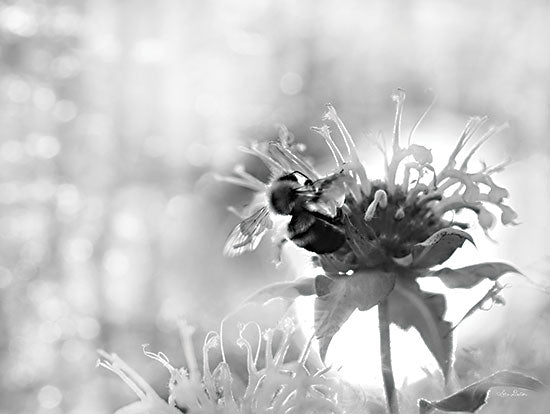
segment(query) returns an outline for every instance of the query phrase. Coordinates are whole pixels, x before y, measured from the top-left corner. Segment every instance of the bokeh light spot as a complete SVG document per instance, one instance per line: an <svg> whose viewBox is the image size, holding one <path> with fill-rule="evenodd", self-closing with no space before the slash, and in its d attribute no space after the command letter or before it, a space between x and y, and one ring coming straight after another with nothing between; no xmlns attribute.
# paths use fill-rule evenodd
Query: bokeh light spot
<svg viewBox="0 0 550 414"><path fill-rule="evenodd" d="M42 342L51 344L55 342L61 338L62 332L61 328L56 322L43 322L39 327L39 337Z"/></svg>
<svg viewBox="0 0 550 414"><path fill-rule="evenodd" d="M164 43L157 39L145 39L136 43L132 53L133 58L139 63L148 64L152 64L162 62L166 57L166 49Z"/></svg>
<svg viewBox="0 0 550 414"><path fill-rule="evenodd" d="M113 224L116 234L123 238L131 240L139 239L143 238L146 234L146 229L144 228L144 224L141 218L137 214L130 212L119 213L115 218Z"/></svg>
<svg viewBox="0 0 550 414"><path fill-rule="evenodd" d="M35 298L39 300L38 306L38 310L40 317L44 320L54 321L60 318L68 313L68 307L66 303L62 300L56 297L52 296L53 292L46 292L41 292L42 297Z"/></svg>
<svg viewBox="0 0 550 414"><path fill-rule="evenodd" d="M59 153L60 149L60 144L56 137L45 135L44 136L40 136L36 143L36 151L37 155L47 159L55 157Z"/></svg>
<svg viewBox="0 0 550 414"><path fill-rule="evenodd" d="M59 121L64 123L69 122L74 119L77 115L78 111L76 106L74 102L67 100L59 100L55 105L53 114L55 118Z"/></svg>
<svg viewBox="0 0 550 414"><path fill-rule="evenodd" d="M27 153L32 156L48 159L55 157L59 152L61 147L59 142L57 138L53 136L47 135L31 134L27 139L27 141L25 145Z"/></svg>
<svg viewBox="0 0 550 414"><path fill-rule="evenodd" d="M58 210L62 215L71 216L77 214L80 210L82 206L82 202L80 194L78 190L75 185L69 184L63 184L58 187L56 195L57 197L57 206Z"/></svg>
<svg viewBox="0 0 550 414"><path fill-rule="evenodd" d="M66 260L70 262L85 262L92 256L94 247L92 243L89 239L82 237L78 237L70 239L66 243L66 245L63 253Z"/></svg>
<svg viewBox="0 0 550 414"><path fill-rule="evenodd" d="M80 62L75 56L69 55L65 55L56 58L52 63L52 70L55 77L62 79L70 78L75 76L79 72L80 68Z"/></svg>
<svg viewBox="0 0 550 414"><path fill-rule="evenodd" d="M128 271L130 267L130 263L128 258L126 254L119 250L111 249L106 253L103 264L105 268L111 275L118 276L124 276Z"/></svg>
<svg viewBox="0 0 550 414"><path fill-rule="evenodd" d="M23 103L27 101L31 96L31 89L28 83L23 80L19 78L8 78L4 83L5 91L9 99L15 103Z"/></svg>
<svg viewBox="0 0 550 414"><path fill-rule="evenodd" d="M202 167L208 164L210 160L210 150L207 146L197 142L195 142L190 144L186 153L186 156L188 163L196 167Z"/></svg>
<svg viewBox="0 0 550 414"><path fill-rule="evenodd" d="M38 264L46 257L48 252L46 244L36 240L30 240L25 242L20 251L20 256L22 260L28 263Z"/></svg>
<svg viewBox="0 0 550 414"><path fill-rule="evenodd" d="M50 201L54 194L56 190L56 186L53 182L46 178L38 178L38 179L28 184L24 190L24 193L28 194L31 200L41 203L45 202Z"/></svg>
<svg viewBox="0 0 550 414"><path fill-rule="evenodd" d="M85 355L87 351L85 344L81 341L75 338L71 338L63 342L60 352L62 357L68 362L73 363L80 361Z"/></svg>
<svg viewBox="0 0 550 414"><path fill-rule="evenodd" d="M83 339L87 339L89 340L94 339L98 335L100 331L100 327L99 323L95 318L91 317L83 317L78 320L77 325L77 329L79 334Z"/></svg>
<svg viewBox="0 0 550 414"><path fill-rule="evenodd" d="M47 111L53 108L56 102L56 96L52 89L45 87L37 87L34 92L32 99L34 104L36 108L42 111Z"/></svg>
<svg viewBox="0 0 550 414"><path fill-rule="evenodd" d="M11 284L13 280L13 276L10 270L2 266L0 266L0 289L3 289L7 287Z"/></svg>
<svg viewBox="0 0 550 414"><path fill-rule="evenodd" d="M283 75L280 80L280 87L282 92L287 95L295 95L301 92L303 85L303 81L302 77L298 74L293 72L288 72Z"/></svg>
<svg viewBox="0 0 550 414"><path fill-rule="evenodd" d="M20 199L21 191L21 187L14 182L7 182L5 183L0 183L0 203L7 204L11 204L16 202Z"/></svg>
<svg viewBox="0 0 550 414"><path fill-rule="evenodd" d="M52 409L57 407L61 402L63 398L61 391L56 387L51 385L47 385L42 387L38 393L38 401L41 407L47 409Z"/></svg>
<svg viewBox="0 0 550 414"><path fill-rule="evenodd" d="M14 5L3 9L0 13L0 25L8 31L23 37L29 37L34 35L37 30L37 24L35 16L33 16L29 10Z"/></svg>
<svg viewBox="0 0 550 414"><path fill-rule="evenodd" d="M0 157L6 161L11 163L15 163L21 160L23 155L23 148L22 144L18 141L13 140L9 140L2 144L0 148Z"/></svg>
<svg viewBox="0 0 550 414"><path fill-rule="evenodd" d="M176 300L172 298L168 298L163 300L158 313L156 317L156 326L162 331L166 332L170 332L174 330L177 325L177 321L184 315L186 310L185 301L181 300Z"/></svg>
<svg viewBox="0 0 550 414"><path fill-rule="evenodd" d="M182 195L177 195L169 199L166 208L166 213L169 217L174 218L183 217L187 213L188 213L191 206L191 202L192 202L189 198Z"/></svg>

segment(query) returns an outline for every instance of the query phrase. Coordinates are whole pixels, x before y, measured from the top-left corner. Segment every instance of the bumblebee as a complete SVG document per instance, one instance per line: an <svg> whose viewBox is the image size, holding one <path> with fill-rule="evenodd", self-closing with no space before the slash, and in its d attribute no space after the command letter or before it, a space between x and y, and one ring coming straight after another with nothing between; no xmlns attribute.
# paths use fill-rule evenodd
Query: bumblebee
<svg viewBox="0 0 550 414"><path fill-rule="evenodd" d="M245 219L234 228L227 239L224 250L224 254L229 257L236 256L256 248L267 229L272 227L270 213L291 217L287 227L288 238L298 246L314 253L321 254L333 253L341 248L346 242L344 227L342 207L346 193L345 182L348 176L341 173L333 175L314 181L298 170L281 176L270 184L266 192L267 204Z"/></svg>

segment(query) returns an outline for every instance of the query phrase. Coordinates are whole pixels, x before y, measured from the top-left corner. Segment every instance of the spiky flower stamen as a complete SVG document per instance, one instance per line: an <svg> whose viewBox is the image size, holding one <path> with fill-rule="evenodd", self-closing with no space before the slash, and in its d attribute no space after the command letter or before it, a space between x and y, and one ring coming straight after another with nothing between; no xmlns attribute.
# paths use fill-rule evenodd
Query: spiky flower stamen
<svg viewBox="0 0 550 414"><path fill-rule="evenodd" d="M368 206L364 216L364 221L371 221L374 217L377 208L385 209L387 207L388 201L387 193L384 190L380 189L375 192L373 201Z"/></svg>
<svg viewBox="0 0 550 414"><path fill-rule="evenodd" d="M325 140L326 145L328 146L331 153L335 162L337 167L341 168L345 165L345 161L339 149L335 143L331 136L330 129L326 124L321 127L311 127L311 131L312 130L322 136Z"/></svg>
<svg viewBox="0 0 550 414"><path fill-rule="evenodd" d="M157 412L163 414L174 414L182 412L201 413L240 414L261 412L286 413L293 412L308 413L321 412L329 414L343 413L337 406L339 392L333 379L329 379L328 368L311 374L306 367L306 360L311 348L311 340L307 343L298 360L287 361L288 352L295 329L295 324L291 319L285 318L275 328L262 331L256 322L249 322L239 326L239 337L236 343L246 352L248 379L246 389L242 395L235 395L233 387L233 375L224 355L221 362L212 370L210 366L210 352L215 349L222 351L220 335L216 332L211 332L206 335L203 347L203 366L200 374L191 339L194 329L185 322L179 322L180 334L188 369L176 368L170 364L168 357L161 352L155 353L147 350L147 345L143 345L143 351L146 356L160 363L170 373L168 402L163 401L141 376L115 355L100 351L102 358L97 364L117 374L136 394L140 401L129 406L137 413ZM255 348L244 336L245 330L250 327L255 328L258 334L258 341ZM260 361L260 349L264 349L263 361ZM276 334L278 341L273 340Z"/></svg>
<svg viewBox="0 0 550 414"><path fill-rule="evenodd" d="M138 413L145 413L154 412L160 414L175 414L182 413L170 401L166 403L143 378L120 358L115 354L110 354L102 350L98 350L102 359L98 360L97 365L103 367L119 376L138 397L138 401L120 409L114 414L126 412L126 410ZM154 358L160 361L164 361L164 358L155 355Z"/></svg>

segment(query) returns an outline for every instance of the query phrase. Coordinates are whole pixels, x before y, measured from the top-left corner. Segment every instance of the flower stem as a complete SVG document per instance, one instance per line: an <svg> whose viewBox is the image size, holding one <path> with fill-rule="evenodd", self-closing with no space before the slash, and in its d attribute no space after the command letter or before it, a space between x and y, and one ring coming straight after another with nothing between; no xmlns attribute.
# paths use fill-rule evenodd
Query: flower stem
<svg viewBox="0 0 550 414"><path fill-rule="evenodd" d="M380 341L380 349L382 370L382 374L384 385L389 414L399 414L399 410L392 367L390 339L390 325L387 299L383 299L378 306L379 325Z"/></svg>

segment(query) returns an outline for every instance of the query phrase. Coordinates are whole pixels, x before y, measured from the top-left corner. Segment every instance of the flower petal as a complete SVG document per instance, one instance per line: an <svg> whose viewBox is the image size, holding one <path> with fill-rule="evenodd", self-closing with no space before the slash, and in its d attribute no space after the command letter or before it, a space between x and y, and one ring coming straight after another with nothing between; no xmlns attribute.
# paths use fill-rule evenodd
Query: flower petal
<svg viewBox="0 0 550 414"><path fill-rule="evenodd" d="M253 303L264 304L273 299L280 298L290 301L292 301L299 296L309 296L315 294L315 278L301 278L296 280L287 282L283 282L271 284L259 290L245 300L244 304Z"/></svg>
<svg viewBox="0 0 550 414"><path fill-rule="evenodd" d="M517 224L515 221L518 216L516 212L510 207L506 205L502 204L499 204L499 208L500 208L502 212L501 217L501 221L504 225L511 224Z"/></svg>
<svg viewBox="0 0 550 414"><path fill-rule="evenodd" d="M444 284L450 288L471 288L475 286L485 279L496 280L503 275L507 273L515 273L522 274L516 268L508 264L500 262L487 262L456 269L444 268L430 273L429 276L434 276L439 277Z"/></svg>
<svg viewBox="0 0 550 414"><path fill-rule="evenodd" d="M431 164L433 160L433 157L431 153L431 150L423 146L415 144L413 144L408 147L408 151L410 151L416 161L420 164Z"/></svg>
<svg viewBox="0 0 550 414"><path fill-rule="evenodd" d="M453 228L445 228L436 232L426 240L413 246L411 253L413 258L411 267L422 268L428 268L443 263L453 254L455 250L463 245L464 241L468 240L475 245L471 236L467 233L461 230Z"/></svg>
<svg viewBox="0 0 550 414"><path fill-rule="evenodd" d="M474 383L453 394L450 396L438 401L428 401L424 399L420 399L418 403L420 414L429 414L435 409L448 412L464 411L473 413L486 403L487 395L491 388L496 387L512 387L525 389L535 391L543 391L548 390L546 386L535 378L520 373L509 371L500 371L492 375Z"/></svg>
<svg viewBox="0 0 550 414"><path fill-rule="evenodd" d="M367 310L376 305L391 292L395 283L396 274L377 271L358 272L350 276L344 276L336 278L330 278L326 276L317 276L316 281L316 289L318 296L315 301L315 332L319 342L321 357L324 361L329 344L333 337L356 309L363 311Z"/></svg>
<svg viewBox="0 0 550 414"><path fill-rule="evenodd" d="M485 231L493 228L495 223L496 218L495 217L491 212L481 205L479 208L479 212L477 213L478 221L480 225Z"/></svg>
<svg viewBox="0 0 550 414"><path fill-rule="evenodd" d="M446 301L444 295L422 291L414 280L405 280L401 278L388 298L390 318L391 322L406 330L413 327L418 331L430 351L436 360L446 379L452 363L452 344L451 323L443 319L446 309Z"/></svg>

